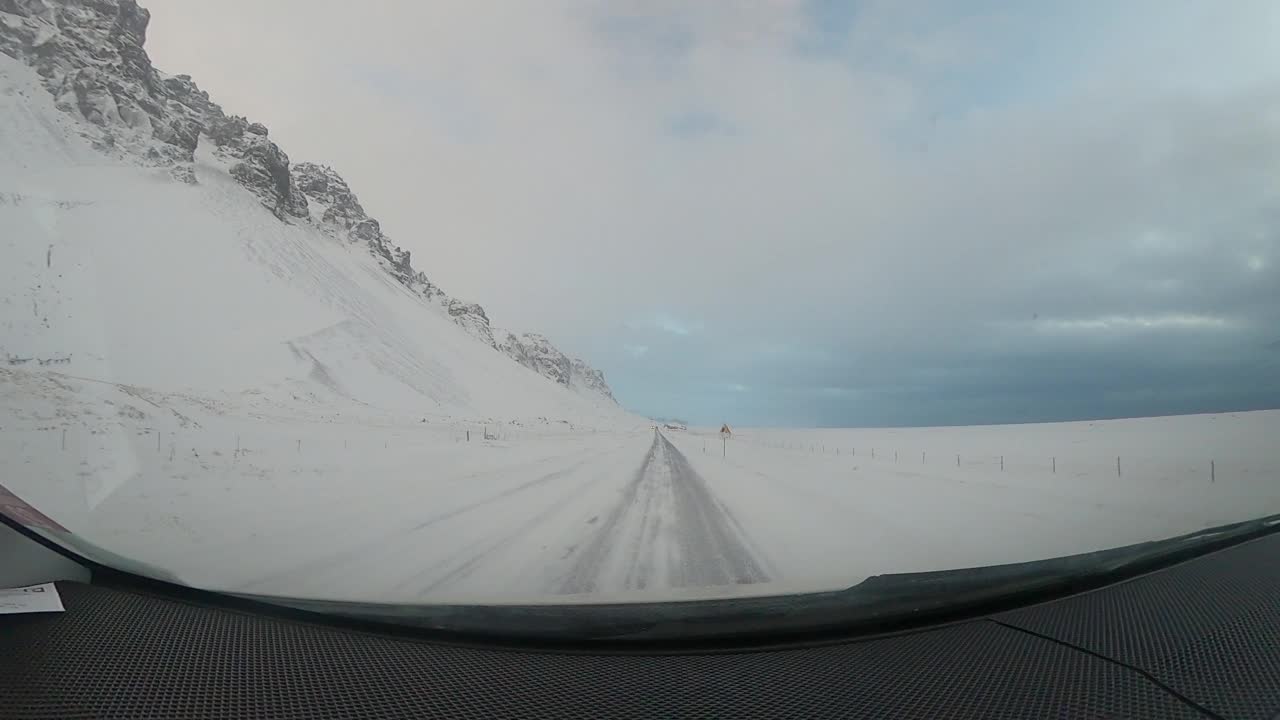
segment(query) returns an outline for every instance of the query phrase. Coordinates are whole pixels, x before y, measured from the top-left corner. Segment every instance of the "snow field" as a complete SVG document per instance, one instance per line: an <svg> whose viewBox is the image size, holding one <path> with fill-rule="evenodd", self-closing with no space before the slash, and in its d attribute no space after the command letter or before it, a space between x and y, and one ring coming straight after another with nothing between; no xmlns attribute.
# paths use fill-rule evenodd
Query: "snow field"
<svg viewBox="0 0 1280 720"><path fill-rule="evenodd" d="M1041 559L1175 536L1208 527L1280 513L1280 456L1269 446L1280 433L1280 411L1088 422L976 427L831 430L739 430L729 442L723 458L720 437L710 430L669 434L759 545L784 569L785 583L807 588L834 587L874 574L948 569ZM1113 453L1129 450L1116 477ZM1214 482L1210 480L1208 458L1217 458ZM1011 448L1000 471L1000 447Z"/></svg>

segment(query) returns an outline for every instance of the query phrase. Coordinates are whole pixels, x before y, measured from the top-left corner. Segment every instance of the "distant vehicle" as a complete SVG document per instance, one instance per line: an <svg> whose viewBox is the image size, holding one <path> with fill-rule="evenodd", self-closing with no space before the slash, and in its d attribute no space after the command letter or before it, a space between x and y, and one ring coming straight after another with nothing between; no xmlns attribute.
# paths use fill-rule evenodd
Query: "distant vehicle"
<svg viewBox="0 0 1280 720"><path fill-rule="evenodd" d="M687 431L687 426L681 423L665 423L663 427L666 429L670 430Z"/></svg>

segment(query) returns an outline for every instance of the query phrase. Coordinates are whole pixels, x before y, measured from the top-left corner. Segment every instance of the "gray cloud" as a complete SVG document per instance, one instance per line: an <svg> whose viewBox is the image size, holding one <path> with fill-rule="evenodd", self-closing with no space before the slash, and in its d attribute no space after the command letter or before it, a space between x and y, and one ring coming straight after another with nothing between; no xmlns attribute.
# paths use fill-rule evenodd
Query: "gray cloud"
<svg viewBox="0 0 1280 720"><path fill-rule="evenodd" d="M498 324L539 329L604 368L622 401L638 410L704 422L880 424L1018 421L1280 405L1280 374L1273 346L1280 333L1280 9L1270 2L1078 3L1043 12L958 10L954 4L867 2L851 13L821 2L743 2L369 3L354 15L347 3L154 0L150 47L160 68L192 75L230 110L264 121L294 158L331 163L345 175L384 226L451 293L483 302Z"/></svg>

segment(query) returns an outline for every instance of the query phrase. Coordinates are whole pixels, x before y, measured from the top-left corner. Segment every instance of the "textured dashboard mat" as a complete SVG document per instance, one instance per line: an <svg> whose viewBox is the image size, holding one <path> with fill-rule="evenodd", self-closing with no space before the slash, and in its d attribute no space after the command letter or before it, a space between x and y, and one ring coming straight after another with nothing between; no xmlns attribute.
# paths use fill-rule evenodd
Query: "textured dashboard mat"
<svg viewBox="0 0 1280 720"><path fill-rule="evenodd" d="M264 720L439 717L444 718L929 718L1198 718L1202 716L1132 671L1048 641L983 620L918 633L817 648L714 655L585 655L453 647L201 607L99 587L61 582L66 613L0 617L0 716L7 718L256 718Z"/></svg>
<svg viewBox="0 0 1280 720"><path fill-rule="evenodd" d="M998 621L1060 640L1142 670L1204 708L1227 718L1272 719L1280 715L1280 535L1271 535L1104 589L994 616Z"/></svg>

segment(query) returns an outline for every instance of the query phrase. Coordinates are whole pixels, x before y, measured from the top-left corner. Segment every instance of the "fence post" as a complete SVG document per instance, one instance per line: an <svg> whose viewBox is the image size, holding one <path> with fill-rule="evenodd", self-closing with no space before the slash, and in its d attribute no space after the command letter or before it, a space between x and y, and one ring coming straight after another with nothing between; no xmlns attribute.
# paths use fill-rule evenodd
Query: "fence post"
<svg viewBox="0 0 1280 720"><path fill-rule="evenodd" d="M159 430L156 430L157 446L157 453L161 452L161 434Z"/></svg>
<svg viewBox="0 0 1280 720"><path fill-rule="evenodd" d="M956 459L956 466L960 468L960 456L957 452Z"/></svg>
<svg viewBox="0 0 1280 720"><path fill-rule="evenodd" d="M1004 469L1004 457L1002 454L1000 457L1000 468L1002 472Z"/></svg>
<svg viewBox="0 0 1280 720"><path fill-rule="evenodd" d="M925 451L922 451L921 458L922 456L922 464L926 463L925 462L925 458L926 456Z"/></svg>
<svg viewBox="0 0 1280 720"><path fill-rule="evenodd" d="M65 451L66 443L66 428L63 428L61 432L61 450Z"/></svg>
<svg viewBox="0 0 1280 720"><path fill-rule="evenodd" d="M896 450L895 449L894 456L895 462L897 462L899 458L899 452Z"/></svg>
<svg viewBox="0 0 1280 720"><path fill-rule="evenodd" d="M466 436L467 442L470 442L470 432L468 429L466 432Z"/></svg>
<svg viewBox="0 0 1280 720"><path fill-rule="evenodd" d="M1117 477L1121 477L1121 465L1120 456L1117 456L1116 461L1116 465Z"/></svg>
<svg viewBox="0 0 1280 720"><path fill-rule="evenodd" d="M236 444L235 449L233 455L234 458L238 458L240 451L240 437L238 433L236 436Z"/></svg>
<svg viewBox="0 0 1280 720"><path fill-rule="evenodd" d="M1055 455L1052 459L1052 473L1056 475L1056 457Z"/></svg>
<svg viewBox="0 0 1280 720"><path fill-rule="evenodd" d="M299 439L295 442L297 442L297 452L300 453L301 443L301 439Z"/></svg>
<svg viewBox="0 0 1280 720"><path fill-rule="evenodd" d="M1216 482L1216 472L1215 463L1212 459L1210 464L1211 470L1211 483Z"/></svg>

